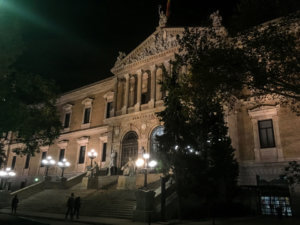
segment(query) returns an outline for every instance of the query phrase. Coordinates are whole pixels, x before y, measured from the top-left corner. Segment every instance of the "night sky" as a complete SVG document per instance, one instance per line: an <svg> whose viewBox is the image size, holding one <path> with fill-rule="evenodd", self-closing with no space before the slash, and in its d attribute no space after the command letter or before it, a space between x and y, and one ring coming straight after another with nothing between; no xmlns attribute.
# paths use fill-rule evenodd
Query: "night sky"
<svg viewBox="0 0 300 225"><path fill-rule="evenodd" d="M18 67L23 70L33 72L56 81L62 92L70 90L102 79L112 75L110 71L118 55L118 51L122 51L127 54L136 47L155 30L158 25L158 7L160 3L165 11L167 0L10 0L10 11L18 16L21 26L23 39L25 43L26 50L23 55L18 61ZM207 1L197 0L171 0L171 14L168 25L173 26L201 25L206 21L211 13L218 9L225 20L232 14L236 1L232 0L211 0Z"/></svg>

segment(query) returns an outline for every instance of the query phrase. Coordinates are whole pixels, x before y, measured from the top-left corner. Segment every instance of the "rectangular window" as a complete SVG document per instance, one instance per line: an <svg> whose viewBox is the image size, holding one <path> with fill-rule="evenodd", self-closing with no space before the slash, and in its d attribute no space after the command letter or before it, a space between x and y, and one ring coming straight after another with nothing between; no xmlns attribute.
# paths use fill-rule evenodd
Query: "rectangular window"
<svg viewBox="0 0 300 225"><path fill-rule="evenodd" d="M260 147L263 148L270 148L275 147L275 144L273 126L272 119L268 119L270 120L266 120L258 121L259 134L260 142Z"/></svg>
<svg viewBox="0 0 300 225"><path fill-rule="evenodd" d="M106 118L110 118L111 116L112 102L107 102L106 113Z"/></svg>
<svg viewBox="0 0 300 225"><path fill-rule="evenodd" d="M13 156L11 167L11 170L14 170L16 162L16 156Z"/></svg>
<svg viewBox="0 0 300 225"><path fill-rule="evenodd" d="M60 149L59 160L60 161L62 161L64 159L65 155L65 149Z"/></svg>
<svg viewBox="0 0 300 225"><path fill-rule="evenodd" d="M40 167L44 167L43 162L42 164L42 160L46 159L47 155L47 152L42 152L41 160L41 164Z"/></svg>
<svg viewBox="0 0 300 225"><path fill-rule="evenodd" d="M26 157L25 165L24 169L28 169L29 167L30 160L30 156L29 153Z"/></svg>
<svg viewBox="0 0 300 225"><path fill-rule="evenodd" d="M83 123L86 124L90 122L90 116L91 108L85 108L84 115L84 119Z"/></svg>
<svg viewBox="0 0 300 225"><path fill-rule="evenodd" d="M79 164L83 164L85 160L85 154L86 146L80 146L79 158L78 162Z"/></svg>
<svg viewBox="0 0 300 225"><path fill-rule="evenodd" d="M107 143L103 143L102 156L102 160L100 161L105 162L106 160L106 155Z"/></svg>
<svg viewBox="0 0 300 225"><path fill-rule="evenodd" d="M70 122L70 116L71 114L70 113L66 113L65 116L64 124L64 128L69 128Z"/></svg>

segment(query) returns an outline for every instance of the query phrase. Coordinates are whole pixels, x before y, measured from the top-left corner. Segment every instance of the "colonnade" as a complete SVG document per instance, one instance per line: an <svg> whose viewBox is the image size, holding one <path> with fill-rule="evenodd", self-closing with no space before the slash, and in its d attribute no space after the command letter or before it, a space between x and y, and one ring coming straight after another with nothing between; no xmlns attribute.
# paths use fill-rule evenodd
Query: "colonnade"
<svg viewBox="0 0 300 225"><path fill-rule="evenodd" d="M115 89L114 101L115 115L121 115L142 110L145 108L154 108L159 101L160 103L164 95L161 90L161 85L160 83L163 78L163 72L162 67L164 66L168 71L170 66L169 62L167 61L160 65L153 65L144 69L139 69L130 73L127 73L116 78Z"/></svg>

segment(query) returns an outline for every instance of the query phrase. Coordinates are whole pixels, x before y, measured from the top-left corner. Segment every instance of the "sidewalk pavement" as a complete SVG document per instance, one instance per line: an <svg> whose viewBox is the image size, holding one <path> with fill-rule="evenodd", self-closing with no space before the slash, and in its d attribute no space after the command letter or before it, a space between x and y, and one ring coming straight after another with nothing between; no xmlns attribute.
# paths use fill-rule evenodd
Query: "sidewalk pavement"
<svg viewBox="0 0 300 225"><path fill-rule="evenodd" d="M218 225L277 225L281 225L300 224L300 218L284 218L280 220L276 217L268 217L258 216L256 217L252 217L230 218L220 218L216 219L215 224ZM126 219L110 218L99 217L81 216L79 220L75 219L72 222L74 223L90 224L99 225L148 225L148 222L135 222L131 220ZM65 214L59 214L47 213L24 211L17 212L17 217L22 217L36 219L36 221L43 220L42 219L50 221L60 221L67 222L71 222L70 220L71 219L65 220ZM184 225L212 225L212 220L200 220L194 221L180 220L172 220L165 222L155 222L150 225L175 225L179 224ZM0 209L0 214L10 215L11 213L9 209Z"/></svg>
<svg viewBox="0 0 300 225"><path fill-rule="evenodd" d="M143 222L135 222L130 220L124 219L113 218L95 217L85 216L81 216L78 220L73 218L73 222L79 222L88 224L103 225L144 225L149 223ZM65 215L63 214L45 213L39 212L21 211L17 212L17 216L32 218L36 218L52 220L61 221L66 221L65 219ZM0 213L3 214L8 214L10 215L11 213L9 209L0 209ZM169 223L151 223L151 225L158 225L167 224ZM66 220L70 222L70 219Z"/></svg>

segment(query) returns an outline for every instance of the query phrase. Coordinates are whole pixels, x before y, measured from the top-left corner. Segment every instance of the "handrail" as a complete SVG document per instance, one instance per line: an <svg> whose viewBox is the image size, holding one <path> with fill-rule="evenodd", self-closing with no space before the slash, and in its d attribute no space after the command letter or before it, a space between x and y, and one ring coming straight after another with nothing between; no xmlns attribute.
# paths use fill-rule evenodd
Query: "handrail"
<svg viewBox="0 0 300 225"><path fill-rule="evenodd" d="M19 195L18 196L19 199L23 199L28 197L33 194L35 194L44 190L45 186L45 181L40 181L40 182L32 184L28 186L18 190L10 193L11 196L15 195Z"/></svg>

